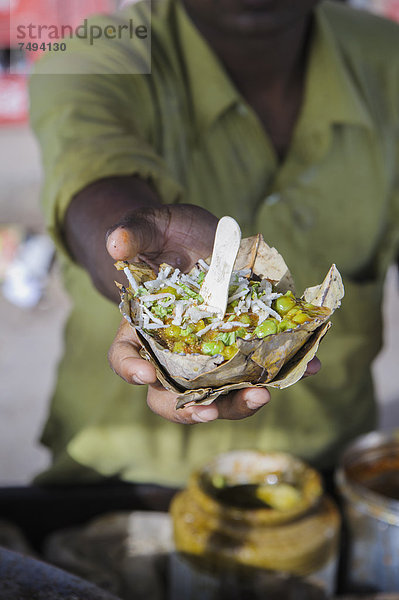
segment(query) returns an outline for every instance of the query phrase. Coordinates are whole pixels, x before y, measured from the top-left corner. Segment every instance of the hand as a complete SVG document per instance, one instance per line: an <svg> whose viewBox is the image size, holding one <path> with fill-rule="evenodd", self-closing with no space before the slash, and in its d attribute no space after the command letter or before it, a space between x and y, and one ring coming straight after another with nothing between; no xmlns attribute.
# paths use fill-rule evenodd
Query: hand
<svg viewBox="0 0 399 600"><path fill-rule="evenodd" d="M264 388L249 388L232 392L218 398L210 406L191 406L175 410L177 395L164 389L161 384L157 381L155 369L151 364L140 357L139 352L141 345L134 329L124 320L121 324L108 355L109 361L113 370L128 383L139 385L148 384L147 404L153 412L170 421L183 424L193 424L213 421L217 419L239 420L253 415L270 400L270 393ZM320 361L315 357L308 365L306 375L316 374L320 368Z"/></svg>
<svg viewBox="0 0 399 600"><path fill-rule="evenodd" d="M146 208L134 211L110 231L107 238L107 249L114 260L144 260L155 269L164 262L187 272L200 257L205 258L211 254L216 227L218 221L215 216L200 207L180 204ZM185 424L192 424L220 419L238 420L252 415L270 400L270 393L264 388L249 388L232 392L217 399L209 406L191 406L175 410L177 395L165 389L157 379L154 367L140 357L139 352L141 345L135 331L127 322L123 321L109 351L108 358L112 369L127 382L137 385L148 385L147 404L152 411L170 421ZM319 362L315 358L308 366L308 375L319 371Z"/></svg>
<svg viewBox="0 0 399 600"><path fill-rule="evenodd" d="M205 258L211 254L218 219L206 210L190 205L169 205L136 211L111 230L107 239L107 248L114 260L126 260L143 259L155 268L164 261L184 271L189 270L200 257ZM241 390L219 398L209 406L193 406L175 410L177 395L164 389L157 379L154 367L140 357L139 352L141 345L133 328L125 320L121 325L108 355L111 368L126 381L138 385L148 384L147 404L153 412L173 422L188 424L211 421L218 418L239 419L249 416L270 400L270 393L264 389L251 389Z"/></svg>
<svg viewBox="0 0 399 600"><path fill-rule="evenodd" d="M163 261L185 272L192 268L199 258L207 258L212 252L214 238L218 220L215 216L206 210L194 205L177 204L138 209L128 215L107 234L107 250L114 260L144 260L156 270Z"/></svg>
<svg viewBox="0 0 399 600"><path fill-rule="evenodd" d="M208 257L212 252L214 236L218 220L214 215L200 207L182 204L170 205L162 205L158 196L152 187L145 181L136 177L117 177L100 180L88 186L75 196L68 207L64 222L64 237L71 256L88 271L95 287L105 296L115 302L119 302L119 295L114 281L119 280L122 284L125 280L124 274L117 271L114 266L115 260L126 260L143 259L157 269L162 262L166 262L184 271L189 270L198 259ZM107 250L104 240L107 233Z"/></svg>
<svg viewBox="0 0 399 600"><path fill-rule="evenodd" d="M213 421L219 418L234 420L242 419L252 415L271 399L269 392L263 388L250 388L233 392L227 395L221 396L209 406L191 406L175 410L177 395L165 389L157 380L155 369L151 364L140 357L139 352L141 345L134 329L124 320L121 324L108 354L108 358L112 369L127 382L138 385L148 384L147 404L152 411L162 417L172 422L184 424L192 424Z"/></svg>

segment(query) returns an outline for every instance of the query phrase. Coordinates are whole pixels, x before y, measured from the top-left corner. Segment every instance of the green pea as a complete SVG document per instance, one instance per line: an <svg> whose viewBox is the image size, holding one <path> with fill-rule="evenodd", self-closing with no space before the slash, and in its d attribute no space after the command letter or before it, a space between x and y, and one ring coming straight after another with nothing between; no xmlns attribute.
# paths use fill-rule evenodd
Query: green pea
<svg viewBox="0 0 399 600"><path fill-rule="evenodd" d="M172 325L166 328L165 329L165 333L164 335L168 338L172 339L176 339L180 337L181 335L181 328L178 326Z"/></svg>
<svg viewBox="0 0 399 600"><path fill-rule="evenodd" d="M249 315L245 313L242 314L238 316L237 321L241 322L241 323L250 325L251 323L251 319Z"/></svg>
<svg viewBox="0 0 399 600"><path fill-rule="evenodd" d="M267 336L273 334L277 333L277 325L275 321L268 319L266 319L262 324L255 328L254 333L257 337L262 338Z"/></svg>
<svg viewBox="0 0 399 600"><path fill-rule="evenodd" d="M205 328L206 325L204 320L202 319L195 324L193 330L197 332L204 328Z"/></svg>
<svg viewBox="0 0 399 600"><path fill-rule="evenodd" d="M180 335L183 337L188 337L194 331L194 327L190 326L192 325L188 325L184 327L186 328L181 328Z"/></svg>
<svg viewBox="0 0 399 600"><path fill-rule="evenodd" d="M278 328L278 332L282 332L286 331L290 329L295 329L298 325L298 324L292 321L287 319L284 319L279 323Z"/></svg>
<svg viewBox="0 0 399 600"><path fill-rule="evenodd" d="M218 354L222 354L223 351L225 347L222 341L218 340L220 341L215 341L203 342L201 346L201 352L204 354L213 356L214 355Z"/></svg>
<svg viewBox="0 0 399 600"><path fill-rule="evenodd" d="M173 352L178 353L185 353L186 349L186 346L184 342L180 341L179 342L175 342L173 348Z"/></svg>
<svg viewBox="0 0 399 600"><path fill-rule="evenodd" d="M237 337L244 338L247 334L247 332L245 328L243 327L241 327L237 329L236 332L235 331Z"/></svg>
<svg viewBox="0 0 399 600"><path fill-rule="evenodd" d="M302 305L303 308L307 310L311 310L315 308L315 305L311 304L312 303L303 302Z"/></svg>
<svg viewBox="0 0 399 600"><path fill-rule="evenodd" d="M229 360L236 354L238 350L236 346L234 345L229 345L231 346L226 346L222 352L223 357L227 360Z"/></svg>
<svg viewBox="0 0 399 600"><path fill-rule="evenodd" d="M199 340L199 338L194 334L189 334L191 335L187 335L184 339L185 343L191 346L196 344Z"/></svg>
<svg viewBox="0 0 399 600"><path fill-rule="evenodd" d="M311 318L303 312L302 311L298 311L292 318L293 323L302 324L311 320Z"/></svg>
<svg viewBox="0 0 399 600"><path fill-rule="evenodd" d="M275 300L275 308L277 312L281 315L283 315L293 308L294 307L296 303L294 298L290 295L285 295Z"/></svg>

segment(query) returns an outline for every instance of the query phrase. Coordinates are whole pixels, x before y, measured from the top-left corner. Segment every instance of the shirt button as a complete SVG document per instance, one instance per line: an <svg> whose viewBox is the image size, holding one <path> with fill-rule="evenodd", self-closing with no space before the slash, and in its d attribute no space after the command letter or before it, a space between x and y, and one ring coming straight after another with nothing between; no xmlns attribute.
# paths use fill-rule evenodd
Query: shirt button
<svg viewBox="0 0 399 600"><path fill-rule="evenodd" d="M264 198L264 204L268 206L271 206L275 204L280 201L281 197L279 193L273 193Z"/></svg>

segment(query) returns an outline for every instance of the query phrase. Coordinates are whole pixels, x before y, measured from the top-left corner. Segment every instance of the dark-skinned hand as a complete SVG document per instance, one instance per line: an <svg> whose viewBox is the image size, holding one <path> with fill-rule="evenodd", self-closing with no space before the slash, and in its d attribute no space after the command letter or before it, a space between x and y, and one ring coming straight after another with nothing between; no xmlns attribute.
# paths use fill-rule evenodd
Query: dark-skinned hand
<svg viewBox="0 0 399 600"><path fill-rule="evenodd" d="M196 206L176 204L135 211L112 229L107 238L107 250L114 260L143 260L156 269L161 263L165 262L186 272L192 267L199 258L206 258L211 255L217 222L217 218L207 211ZM192 424L220 419L238 420L248 417L255 413L270 400L270 393L264 388L249 388L232 392L217 399L209 406L192 406L176 410L175 406L177 396L164 388L157 379L154 367L139 356L140 343L135 331L127 322L123 320L107 356L112 369L127 382L136 385L148 385L147 404L152 411L170 421L185 424ZM319 360L315 358L308 365L307 374L315 374L320 368Z"/></svg>

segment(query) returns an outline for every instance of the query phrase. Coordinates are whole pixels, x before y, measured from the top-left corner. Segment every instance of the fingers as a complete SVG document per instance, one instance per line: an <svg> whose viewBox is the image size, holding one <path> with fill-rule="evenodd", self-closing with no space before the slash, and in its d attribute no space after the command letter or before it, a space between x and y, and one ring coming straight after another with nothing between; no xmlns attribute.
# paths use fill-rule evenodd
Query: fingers
<svg viewBox="0 0 399 600"><path fill-rule="evenodd" d="M132 232L123 227L119 227L109 233L106 243L107 250L108 252L114 260L133 260L140 250L139 248L138 241Z"/></svg>
<svg viewBox="0 0 399 600"><path fill-rule="evenodd" d="M149 386L147 402L151 410L160 416L172 422L189 425L211 422L218 419L237 420L246 418L254 414L270 400L270 394L265 388L251 388L237 391L221 397L208 406L190 406L176 410L175 406L176 402L176 394L167 391L158 384Z"/></svg>
<svg viewBox="0 0 399 600"><path fill-rule="evenodd" d="M126 321L123 321L120 326L115 338L108 352L108 360L111 367L114 371L117 374L127 382L140 385L145 384L150 384L156 382L156 373L154 368L151 364L140 357L139 352L140 344L135 331Z"/></svg>
<svg viewBox="0 0 399 600"><path fill-rule="evenodd" d="M315 356L308 364L304 376L305 377L309 376L314 375L319 371L321 367L321 363L319 359Z"/></svg>
<svg viewBox="0 0 399 600"><path fill-rule="evenodd" d="M225 396L221 396L209 406L191 406L176 410L176 394L168 391L157 381L155 369L151 364L140 357L139 350L141 345L136 333L127 321L123 320L108 353L109 364L116 374L129 383L138 385L149 384L147 399L148 405L153 412L170 421L183 424L192 424L208 422L218 419L238 420L252 415L270 400L270 393L265 388L250 388L233 392Z"/></svg>
<svg viewBox="0 0 399 600"><path fill-rule="evenodd" d="M154 413L167 420L176 423L188 425L194 424L195 422L192 418L192 407L186 407L178 410L175 408L176 404L177 395L172 392L165 390L160 384L157 384L149 386L147 397L147 403L149 407Z"/></svg>
<svg viewBox="0 0 399 600"><path fill-rule="evenodd" d="M128 383L139 385L149 384L147 399L148 407L158 415L172 422L183 424L194 424L210 422L218 419L235 420L243 419L251 416L270 401L270 392L264 388L248 388L236 391L218 398L211 405L195 405L176 410L176 394L167 390L157 381L155 369L150 363L141 358L139 354L140 342L135 331L127 322L123 320L108 354L108 358L111 368ZM315 357L309 362L305 377L317 373L321 366L320 361Z"/></svg>
<svg viewBox="0 0 399 600"><path fill-rule="evenodd" d="M156 207L141 208L126 214L124 218L112 229L108 233L106 239L106 244L107 250L114 260L123 260L132 261L142 254L150 256L156 256L161 252L165 242L165 232L169 219L169 212L167 207L160 207Z"/></svg>
<svg viewBox="0 0 399 600"><path fill-rule="evenodd" d="M205 258L211 254L218 219L206 210L192 205L179 204L177 205L166 205L155 207L141 208L125 215L124 219L108 232L106 243L107 249L114 260L143 260L155 269L163 262L179 268L183 272L188 271L200 257Z"/></svg>
<svg viewBox="0 0 399 600"><path fill-rule="evenodd" d="M261 408L270 401L270 393L264 388L248 388L236 391L225 396L221 396L216 400L216 404L218 411L218 419L238 420L246 418L256 413Z"/></svg>

